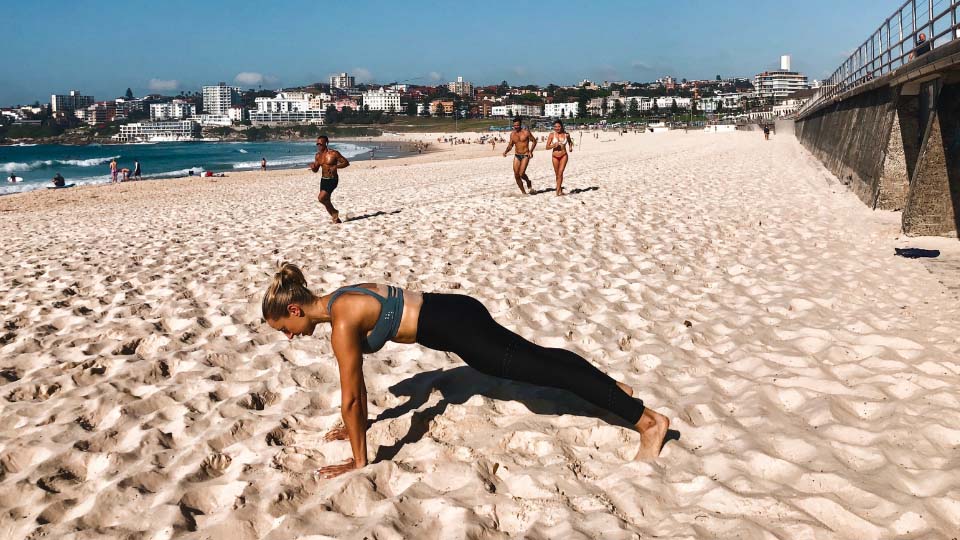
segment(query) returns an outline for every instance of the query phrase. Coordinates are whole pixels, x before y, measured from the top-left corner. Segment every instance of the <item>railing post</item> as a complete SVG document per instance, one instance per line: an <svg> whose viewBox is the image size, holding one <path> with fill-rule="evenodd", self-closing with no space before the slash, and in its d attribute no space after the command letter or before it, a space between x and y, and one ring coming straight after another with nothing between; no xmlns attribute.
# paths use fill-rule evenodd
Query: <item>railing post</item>
<svg viewBox="0 0 960 540"><path fill-rule="evenodd" d="M957 37L957 17L958 5L960 5L957 1L951 0L951 40L956 39Z"/></svg>
<svg viewBox="0 0 960 540"><path fill-rule="evenodd" d="M916 4L916 0L911 0L911 6L913 23L911 37L911 51L913 48L913 41L915 41L915 37L917 30L917 19Z"/></svg>
<svg viewBox="0 0 960 540"><path fill-rule="evenodd" d="M891 18L888 18L886 23L887 25L887 63L886 61L887 72L892 71L892 42L891 29L890 24Z"/></svg>

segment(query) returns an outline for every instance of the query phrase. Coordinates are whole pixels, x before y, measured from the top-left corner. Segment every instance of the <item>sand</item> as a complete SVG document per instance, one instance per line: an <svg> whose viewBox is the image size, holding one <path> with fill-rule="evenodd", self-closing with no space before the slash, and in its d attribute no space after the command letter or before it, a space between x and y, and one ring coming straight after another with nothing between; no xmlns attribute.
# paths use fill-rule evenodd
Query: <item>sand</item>
<svg viewBox="0 0 960 540"><path fill-rule="evenodd" d="M788 136L672 132L582 139L566 170L571 196L556 198L547 153L537 154L530 169L538 196L520 197L502 152L470 145L395 161L363 163L344 171L333 201L350 221L335 227L315 200L319 177L302 170L38 192L0 198L4 242L0 302L0 538L250 539L399 538L953 538L960 530L960 324L956 296L918 261L894 256L894 249L929 241L899 237L897 214L869 211ZM299 263L317 292L364 280L389 283L416 290L465 292L483 301L499 322L542 345L569 347L634 389L647 405L669 416L679 435L653 463L633 462L639 436L570 394L480 376L451 355L393 343L364 361L371 414L381 417L369 431L370 466L333 480L320 480L311 472L350 456L348 442L323 442L322 435L339 421L338 374L325 329L291 342L261 322L258 302L279 259Z"/></svg>

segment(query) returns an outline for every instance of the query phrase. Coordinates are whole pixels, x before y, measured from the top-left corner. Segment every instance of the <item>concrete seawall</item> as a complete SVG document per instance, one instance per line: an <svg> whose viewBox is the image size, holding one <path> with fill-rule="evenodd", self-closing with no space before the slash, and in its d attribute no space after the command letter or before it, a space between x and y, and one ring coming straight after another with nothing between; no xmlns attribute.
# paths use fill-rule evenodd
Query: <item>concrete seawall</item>
<svg viewBox="0 0 960 540"><path fill-rule="evenodd" d="M873 208L877 208L880 190L880 184L894 112L893 102L896 98L890 88L885 88L863 94L821 110L796 123L796 136L841 182L847 185L864 203Z"/></svg>
<svg viewBox="0 0 960 540"><path fill-rule="evenodd" d="M879 86L819 109L796 121L795 136L870 208L903 211L903 231L909 235L957 236L960 225L960 77L949 72L902 84Z"/></svg>

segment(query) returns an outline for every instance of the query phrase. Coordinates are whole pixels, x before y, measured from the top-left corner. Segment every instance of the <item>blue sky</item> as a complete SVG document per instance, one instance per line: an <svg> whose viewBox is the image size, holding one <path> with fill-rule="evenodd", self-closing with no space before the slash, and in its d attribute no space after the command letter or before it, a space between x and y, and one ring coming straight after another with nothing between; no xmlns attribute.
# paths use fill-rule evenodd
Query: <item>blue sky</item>
<svg viewBox="0 0 960 540"><path fill-rule="evenodd" d="M640 0L521 2L480 2L374 1L333 2L289 0L260 1L12 0L2 10L5 22L0 49L0 105L49 101L50 94L77 89L101 99L119 96L130 86L137 96L152 92L172 94L225 80L246 87L276 88L325 81L331 72L349 71L363 81L384 82L411 79L411 83L436 84L462 76L478 85L507 81L513 84L571 84L583 79L648 81L669 74L679 78L749 76L778 66L780 54L792 54L794 68L813 78L824 78L899 5L900 0L782 0L776 1Z"/></svg>

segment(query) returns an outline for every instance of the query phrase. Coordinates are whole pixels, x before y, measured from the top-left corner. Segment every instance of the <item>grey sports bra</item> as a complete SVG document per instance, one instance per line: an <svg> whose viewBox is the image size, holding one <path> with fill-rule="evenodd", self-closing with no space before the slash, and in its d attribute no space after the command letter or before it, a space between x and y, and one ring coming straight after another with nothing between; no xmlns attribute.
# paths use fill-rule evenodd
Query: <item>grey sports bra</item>
<svg viewBox="0 0 960 540"><path fill-rule="evenodd" d="M404 306L403 291L398 287L388 286L388 296L385 298L377 293L366 288L355 286L341 287L333 293L327 305L328 312L330 312L333 302L343 294L350 292L362 293L376 298L381 304L380 316L369 335L362 337L361 348L363 353L371 353L379 351L388 341L396 337L401 321Z"/></svg>

